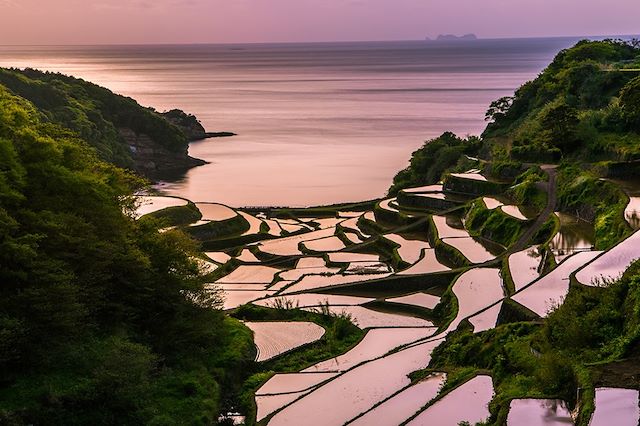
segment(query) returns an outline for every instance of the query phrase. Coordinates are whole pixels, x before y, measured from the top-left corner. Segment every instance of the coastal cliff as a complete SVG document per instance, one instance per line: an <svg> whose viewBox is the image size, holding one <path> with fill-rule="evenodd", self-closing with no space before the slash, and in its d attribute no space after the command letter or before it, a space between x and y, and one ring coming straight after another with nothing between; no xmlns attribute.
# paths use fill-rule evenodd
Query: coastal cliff
<svg viewBox="0 0 640 426"><path fill-rule="evenodd" d="M207 163L188 155L188 145L190 141L221 135L214 133L207 133L196 117L179 110L173 110L163 113L141 106L133 99L115 94L107 89L86 81L65 75L34 70L0 69L0 86L6 87L10 92L31 102L36 108L43 121L59 125L75 133L95 149L100 159L134 171L152 180L164 172L185 170Z"/></svg>

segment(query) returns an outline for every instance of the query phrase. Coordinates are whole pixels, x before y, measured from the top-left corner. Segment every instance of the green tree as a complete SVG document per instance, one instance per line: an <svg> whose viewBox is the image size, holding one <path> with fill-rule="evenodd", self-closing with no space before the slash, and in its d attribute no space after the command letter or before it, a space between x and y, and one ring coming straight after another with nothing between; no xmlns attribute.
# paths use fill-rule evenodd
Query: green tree
<svg viewBox="0 0 640 426"><path fill-rule="evenodd" d="M636 77L623 87L620 93L620 104L623 110L623 113L629 125L635 130L640 131L640 77Z"/></svg>

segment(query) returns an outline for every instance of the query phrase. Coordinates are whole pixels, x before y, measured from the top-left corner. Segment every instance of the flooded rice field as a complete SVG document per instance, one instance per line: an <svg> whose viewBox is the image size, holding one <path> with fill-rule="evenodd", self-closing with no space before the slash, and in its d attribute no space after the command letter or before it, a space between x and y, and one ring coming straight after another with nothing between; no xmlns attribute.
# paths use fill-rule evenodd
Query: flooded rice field
<svg viewBox="0 0 640 426"><path fill-rule="evenodd" d="M265 361L303 345L313 342L320 339L324 335L325 331L322 327L310 322L248 322L244 324L252 330L257 351L256 361Z"/></svg>

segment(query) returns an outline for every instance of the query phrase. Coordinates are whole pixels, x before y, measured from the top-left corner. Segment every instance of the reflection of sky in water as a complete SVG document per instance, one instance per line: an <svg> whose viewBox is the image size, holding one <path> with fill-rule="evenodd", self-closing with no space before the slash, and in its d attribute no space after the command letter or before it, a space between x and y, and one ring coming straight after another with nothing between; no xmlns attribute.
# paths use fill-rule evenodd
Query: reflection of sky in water
<svg viewBox="0 0 640 426"><path fill-rule="evenodd" d="M237 132L240 137L193 143L190 153L211 163L191 170L178 182L164 188L172 194L180 194L194 201L212 201L232 205L309 205L376 198L384 195L396 173L405 167L412 152L426 140L450 129L462 135L481 132L485 126L484 113L491 101L513 93L514 89L543 69L558 50L573 44L570 39L483 41L444 46L434 43L412 42L285 45L246 45L239 49L224 45L76 47L0 47L0 66L38 67L75 75L95 82L160 110L180 108L197 115L209 131L226 130Z"/></svg>
<svg viewBox="0 0 640 426"><path fill-rule="evenodd" d="M630 197L630 201L625 211L625 218L630 225L634 230L640 229L640 197Z"/></svg>
<svg viewBox="0 0 640 426"><path fill-rule="evenodd" d="M556 262L561 260L568 255L580 251L591 250L594 245L595 240L593 224L579 219L577 217L564 213L557 212L561 225L560 230L550 243L550 247L556 256Z"/></svg>

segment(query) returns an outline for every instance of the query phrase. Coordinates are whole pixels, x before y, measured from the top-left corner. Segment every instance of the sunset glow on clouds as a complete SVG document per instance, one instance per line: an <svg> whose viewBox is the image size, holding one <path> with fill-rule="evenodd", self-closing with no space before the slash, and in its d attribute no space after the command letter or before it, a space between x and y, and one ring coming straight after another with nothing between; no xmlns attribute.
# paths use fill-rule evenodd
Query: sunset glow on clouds
<svg viewBox="0 0 640 426"><path fill-rule="evenodd" d="M640 2L635 0L409 0L98 0L0 0L0 39L2 44L139 43L249 42L272 41L400 40L418 39L443 33L475 33L482 37L525 37L529 36L631 34L640 32L637 22L640 11Z"/></svg>

